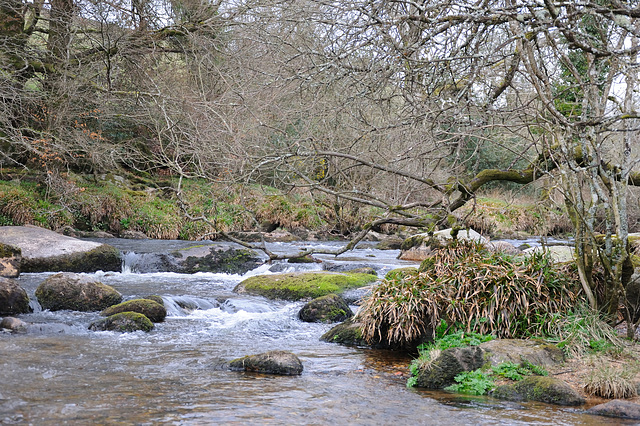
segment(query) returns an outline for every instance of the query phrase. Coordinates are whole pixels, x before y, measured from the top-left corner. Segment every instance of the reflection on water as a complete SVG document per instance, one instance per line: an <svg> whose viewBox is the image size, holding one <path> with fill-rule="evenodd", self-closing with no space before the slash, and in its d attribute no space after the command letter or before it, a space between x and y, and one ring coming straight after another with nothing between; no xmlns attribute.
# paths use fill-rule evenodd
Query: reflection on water
<svg viewBox="0 0 640 426"><path fill-rule="evenodd" d="M127 298L156 294L162 296L169 308L169 316L150 333L89 332L86 327L98 317L97 313L37 311L19 318L31 324L25 335L0 334L0 424L58 425L63 424L248 424L392 424L601 424L601 419L582 414L578 411L534 404L521 405L484 398L464 398L441 392L431 392L406 388L408 356L393 352L353 348L320 342L319 337L329 325L303 323L296 318L302 303L278 302L235 294L231 291L243 277L223 274L169 274L100 273L94 274L105 283L114 286ZM300 377L272 376L228 371L223 365L233 358L274 349L291 350L300 357L305 370ZM36 287L48 274L24 274L19 281L32 298ZM378 254L385 269L393 266L393 254L366 250L362 261L374 262Z"/></svg>

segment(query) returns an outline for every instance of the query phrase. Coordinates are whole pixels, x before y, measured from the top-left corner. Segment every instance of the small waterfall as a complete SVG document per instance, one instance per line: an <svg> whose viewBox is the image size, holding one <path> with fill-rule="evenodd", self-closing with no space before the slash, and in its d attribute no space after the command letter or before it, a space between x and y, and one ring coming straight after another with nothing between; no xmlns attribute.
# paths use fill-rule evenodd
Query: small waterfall
<svg viewBox="0 0 640 426"><path fill-rule="evenodd" d="M201 298L186 296L164 296L163 299L165 307L167 311L167 316L172 317L179 317L187 315L196 310L207 310L219 307L221 305L216 301L211 301Z"/></svg>

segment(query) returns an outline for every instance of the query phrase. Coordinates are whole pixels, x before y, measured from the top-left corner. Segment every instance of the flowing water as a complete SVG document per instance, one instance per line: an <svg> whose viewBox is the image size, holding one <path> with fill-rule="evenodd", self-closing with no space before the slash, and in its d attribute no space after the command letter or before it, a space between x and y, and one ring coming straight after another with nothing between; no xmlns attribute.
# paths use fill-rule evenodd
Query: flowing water
<svg viewBox="0 0 640 426"><path fill-rule="evenodd" d="M464 398L441 392L407 389L405 385L409 358L394 352L347 347L318 341L329 325L303 323L296 318L302 302L267 301L263 298L237 295L231 291L245 276L291 269L322 269L319 264L263 266L243 276L206 273L190 275L170 273L137 273L143 266L147 254L181 246L184 242L138 242L115 240L109 242L127 252L122 273L100 272L92 275L121 292L126 299L151 295L162 295L168 310L167 320L148 333L89 332L88 325L100 316L96 313L42 311L33 301L34 313L19 317L30 325L26 334L0 333L0 424L60 425L65 424L161 424L200 425L216 423L233 424L565 424L602 424L603 418L589 416L576 409L559 408L541 404L517 404L484 397ZM295 377L275 376L229 371L224 364L233 358L276 349L288 350L297 354L303 362L304 373ZM343 261L320 255L334 268L367 265L375 267L381 276L391 268L409 264L395 260L398 252L362 249L350 253ZM19 281L33 299L35 290L48 274L22 274ZM286 251L295 249L293 244L272 244L272 250Z"/></svg>

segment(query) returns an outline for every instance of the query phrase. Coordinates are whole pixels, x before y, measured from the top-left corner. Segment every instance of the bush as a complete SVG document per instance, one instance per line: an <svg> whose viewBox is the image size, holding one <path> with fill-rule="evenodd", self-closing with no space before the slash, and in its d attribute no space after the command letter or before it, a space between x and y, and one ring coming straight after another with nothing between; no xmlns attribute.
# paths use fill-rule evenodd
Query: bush
<svg viewBox="0 0 640 426"><path fill-rule="evenodd" d="M404 344L435 336L435 332L442 319L449 326L469 332L494 335L500 338L517 338L550 333L554 325L547 320L550 316L570 311L578 300L577 278L574 270L567 266L554 265L548 255L537 254L525 259L497 253L491 253L481 245L460 243L454 246L437 250L431 258L425 260L418 271L394 275L382 281L363 302L358 316L363 328L363 336L369 341L387 341L391 344Z"/></svg>

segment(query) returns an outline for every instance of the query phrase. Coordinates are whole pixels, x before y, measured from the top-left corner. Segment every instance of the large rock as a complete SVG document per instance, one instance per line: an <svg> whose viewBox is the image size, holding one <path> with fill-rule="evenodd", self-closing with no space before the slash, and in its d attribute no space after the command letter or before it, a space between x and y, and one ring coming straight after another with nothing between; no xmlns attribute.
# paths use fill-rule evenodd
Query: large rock
<svg viewBox="0 0 640 426"><path fill-rule="evenodd" d="M351 346L369 346L368 342L363 337L361 328L363 324L353 321L353 319L349 319L333 327L321 336L320 340L331 343L336 343Z"/></svg>
<svg viewBox="0 0 640 426"><path fill-rule="evenodd" d="M136 312L121 312L94 322L88 328L93 331L111 331L126 332L143 331L148 332L152 330L154 326L150 319L144 315Z"/></svg>
<svg viewBox="0 0 640 426"><path fill-rule="evenodd" d="M165 307L154 300L148 299L134 299L132 300L126 301L116 305L111 306L102 311L100 315L109 316L124 312L135 312L143 314L153 322L162 322L166 318L167 312Z"/></svg>
<svg viewBox="0 0 640 426"><path fill-rule="evenodd" d="M434 249L445 247L453 241L452 228L447 229L435 232L433 234L425 233L415 235L408 238L402 244L399 259L414 261L420 261L424 260L432 255ZM459 230L454 238L459 241L471 241L486 244L490 241L474 230Z"/></svg>
<svg viewBox="0 0 640 426"><path fill-rule="evenodd" d="M0 277L0 315L11 315L31 312L32 310L29 305L29 298L25 290L21 288L17 282L13 279Z"/></svg>
<svg viewBox="0 0 640 426"><path fill-rule="evenodd" d="M567 246L548 246L546 247L540 246L534 247L524 250L524 254L528 256L538 253L548 253L552 260L557 263L566 263L575 261L575 251L573 247Z"/></svg>
<svg viewBox="0 0 640 426"><path fill-rule="evenodd" d="M640 420L640 405L626 400L615 399L606 403L600 404L590 408L586 411L589 414L619 418Z"/></svg>
<svg viewBox="0 0 640 426"><path fill-rule="evenodd" d="M314 273L289 273L254 276L243 281L235 287L234 293L256 295L272 299L292 300L311 299L334 293L338 294L348 289L362 287L378 279L372 274L352 273L312 272Z"/></svg>
<svg viewBox="0 0 640 426"><path fill-rule="evenodd" d="M47 278L37 289L35 294L39 302L43 309L56 310L99 311L116 304L120 303L122 299L122 295L112 287L94 280L87 276L73 273L58 273Z"/></svg>
<svg viewBox="0 0 640 426"><path fill-rule="evenodd" d="M22 254L21 267L21 272L37 272L56 271L79 272L94 272L99 270L108 271L120 271L122 262L119 251L108 245L90 241L85 241L62 235L46 229L33 226L5 226L0 228L0 243L12 245L20 249Z"/></svg>
<svg viewBox="0 0 640 426"><path fill-rule="evenodd" d="M492 395L496 398L514 401L535 401L566 406L575 406L585 404L586 399L565 382L557 378L540 376L531 376L513 384L500 386L494 390Z"/></svg>
<svg viewBox="0 0 640 426"><path fill-rule="evenodd" d="M549 367L554 366L564 361L564 355L561 349L554 345L538 340L504 339L495 339L478 345L485 352L484 357L492 366L507 362L518 364L526 362L543 367Z"/></svg>
<svg viewBox="0 0 640 426"><path fill-rule="evenodd" d="M19 276L20 272L20 266L22 258L21 250L19 248L6 244L0 243L0 277L11 278L15 278Z"/></svg>
<svg viewBox="0 0 640 426"><path fill-rule="evenodd" d="M246 371L271 374L286 375L300 375L303 370L303 365L296 355L287 351L271 351L261 354L247 356L231 361L229 365L232 370Z"/></svg>
<svg viewBox="0 0 640 426"><path fill-rule="evenodd" d="M353 316L353 313L349 306L343 298L335 294L331 294L314 299L303 306L298 315L301 320L307 322L319 322L326 323L341 322Z"/></svg>
<svg viewBox="0 0 640 426"><path fill-rule="evenodd" d="M428 368L421 369L416 377L416 386L431 389L442 389L455 383L454 377L465 371L472 371L482 367L484 363L483 350L477 346L471 346L469 347L450 348L441 352L439 356L431 362Z"/></svg>

